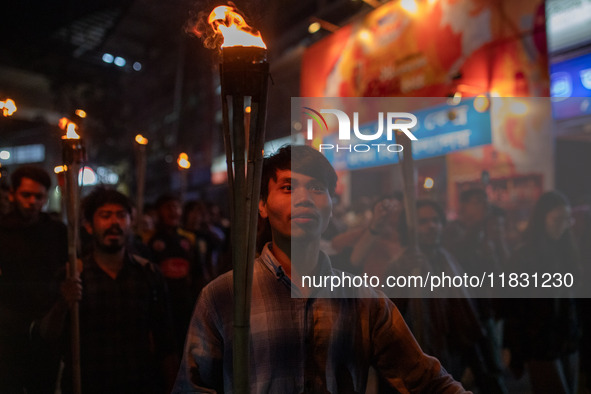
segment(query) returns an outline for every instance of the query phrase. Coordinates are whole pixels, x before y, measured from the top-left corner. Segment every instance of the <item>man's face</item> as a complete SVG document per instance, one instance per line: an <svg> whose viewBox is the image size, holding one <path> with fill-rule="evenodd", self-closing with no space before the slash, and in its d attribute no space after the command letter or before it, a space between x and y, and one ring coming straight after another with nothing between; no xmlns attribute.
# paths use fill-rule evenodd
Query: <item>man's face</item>
<svg viewBox="0 0 591 394"><path fill-rule="evenodd" d="M127 210L122 206L118 204L105 204L97 209L93 216L92 223L86 223L86 229L93 237L96 246L106 252L111 253L115 253L120 251L124 248L131 229L131 219Z"/></svg>
<svg viewBox="0 0 591 394"><path fill-rule="evenodd" d="M318 179L288 170L278 170L276 174L276 180L270 179L269 184L269 192L266 202L260 201L259 208L262 217L269 219L274 239L280 237L286 240L319 240L321 235L328 225L332 211L332 201L326 185Z"/></svg>
<svg viewBox="0 0 591 394"><path fill-rule="evenodd" d="M417 210L418 224L418 236L420 245L426 247L433 247L439 245L442 229L442 223L436 210L430 206L423 206Z"/></svg>
<svg viewBox="0 0 591 394"><path fill-rule="evenodd" d="M560 206L548 212L545 219L545 226L546 232L549 237L554 240L559 240L568 229L572 226L573 222L571 212L571 208L568 206Z"/></svg>
<svg viewBox="0 0 591 394"><path fill-rule="evenodd" d="M174 200L170 200L161 205L158 209L158 215L160 223L167 227L176 227L180 226L182 211L181 202Z"/></svg>
<svg viewBox="0 0 591 394"><path fill-rule="evenodd" d="M17 211L28 221L35 221L38 217L43 207L47 201L47 189L41 184L29 178L22 178L21 182L17 189L11 194L11 199Z"/></svg>
<svg viewBox="0 0 591 394"><path fill-rule="evenodd" d="M488 212L488 204L486 200L477 197L473 197L461 206L462 212L462 219L466 225L470 226L469 227L481 224L483 223Z"/></svg>

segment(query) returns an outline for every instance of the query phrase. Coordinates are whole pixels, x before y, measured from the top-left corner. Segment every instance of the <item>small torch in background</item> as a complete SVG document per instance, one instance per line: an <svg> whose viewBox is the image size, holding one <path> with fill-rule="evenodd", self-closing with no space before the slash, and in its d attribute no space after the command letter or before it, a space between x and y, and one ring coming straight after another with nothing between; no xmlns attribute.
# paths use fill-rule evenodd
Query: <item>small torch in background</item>
<svg viewBox="0 0 591 394"><path fill-rule="evenodd" d="M143 224L142 215L143 215L145 182L146 166L146 152L148 141L148 139L143 137L140 133L135 137L136 157L136 180L137 184L136 197L136 233L139 235L143 235Z"/></svg>
<svg viewBox="0 0 591 394"><path fill-rule="evenodd" d="M68 275L73 278L78 277L77 258L79 227L79 183L78 179L81 165L85 160L85 150L82 139L77 132L78 128L77 124L66 118L61 118L59 124L60 128L67 132L62 138L62 146L63 164L65 172L65 192L63 195L66 202L66 209L68 229L68 264L69 266ZM73 390L75 394L81 394L80 350L79 309L78 302L70 310L71 320L72 373L73 385ZM77 115L82 118L83 116Z"/></svg>
<svg viewBox="0 0 591 394"><path fill-rule="evenodd" d="M8 98L6 100L2 101L0 101L0 108L2 111L3 116L6 117L12 116L17 109L15 102L12 99Z"/></svg>
<svg viewBox="0 0 591 394"><path fill-rule="evenodd" d="M190 168L191 164L186 153L183 152L178 155L177 162L179 168L180 176L180 189L181 201L185 202L185 199L187 188L188 169Z"/></svg>

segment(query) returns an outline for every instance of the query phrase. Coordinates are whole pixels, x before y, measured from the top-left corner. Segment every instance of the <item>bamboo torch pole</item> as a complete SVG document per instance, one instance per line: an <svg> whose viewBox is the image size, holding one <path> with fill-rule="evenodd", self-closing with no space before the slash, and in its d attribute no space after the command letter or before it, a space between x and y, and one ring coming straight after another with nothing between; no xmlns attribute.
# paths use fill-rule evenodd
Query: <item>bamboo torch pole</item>
<svg viewBox="0 0 591 394"><path fill-rule="evenodd" d="M263 157L268 69L265 50L261 48L243 47L223 48L223 60L220 66L224 114L228 114L228 120L224 120L224 131L226 150L228 161L228 175L232 199L232 242L234 277L234 387L237 393L249 393L249 361L250 308L253 268L256 247L256 235ZM245 126L245 97L251 97L251 111L248 132ZM231 101L231 123L229 111Z"/></svg>
<svg viewBox="0 0 591 394"><path fill-rule="evenodd" d="M413 156L412 153L412 142L408 136L399 130L396 130L396 142L403 147L402 152L399 152L399 156L403 181L404 206L405 206L407 229L408 227L409 247L414 251L419 251L417 230L416 189L416 184L415 180L416 176Z"/></svg>
<svg viewBox="0 0 591 394"><path fill-rule="evenodd" d="M408 230L408 247L417 265L413 268L413 274L420 272L421 268L420 253L417 230L416 185L416 175L412 150L412 141L408 136L399 130L396 130L396 142L402 146L403 150L399 154L404 187L403 188L407 228ZM409 306L413 311L413 333L416 339L420 343L424 343L424 316L425 310L422 297L420 293L415 293L409 300Z"/></svg>
<svg viewBox="0 0 591 394"><path fill-rule="evenodd" d="M68 274L70 278L77 278L79 275L77 264L77 258L79 226L79 186L78 181L79 171L85 157L85 150L80 137L76 132L77 125L67 120L65 127L68 133L62 138L62 148L63 160L66 171L65 183L66 189L66 208L68 228ZM75 303L70 310L71 322L70 320L72 363L72 376L73 392L76 394L81 394L80 346L79 309L78 303Z"/></svg>
<svg viewBox="0 0 591 394"><path fill-rule="evenodd" d="M135 138L137 151L136 156L136 174L137 178L136 205L137 214L136 221L136 232L139 236L143 236L143 231L144 231L142 218L144 203L145 185L146 163L146 152L148 140L138 133Z"/></svg>
<svg viewBox="0 0 591 394"><path fill-rule="evenodd" d="M206 19L211 31L198 31L198 35L205 37L205 46L221 48L220 74L222 106L224 145L226 154L232 225L231 233L234 289L233 371L233 388L236 393L249 393L249 378L250 307L253 270L256 247L257 222L263 160L263 153L269 68L266 47L259 33L248 25L243 15L233 5L215 7ZM246 104L249 100L250 113L245 116Z"/></svg>

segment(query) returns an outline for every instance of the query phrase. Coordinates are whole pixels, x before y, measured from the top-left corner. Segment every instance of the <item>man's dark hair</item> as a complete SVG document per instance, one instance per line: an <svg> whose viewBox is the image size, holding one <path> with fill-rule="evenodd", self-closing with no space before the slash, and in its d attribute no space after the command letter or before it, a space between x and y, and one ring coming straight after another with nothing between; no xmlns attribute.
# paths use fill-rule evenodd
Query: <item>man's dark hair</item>
<svg viewBox="0 0 591 394"><path fill-rule="evenodd" d="M261 200L266 201L269 191L268 187L271 179L277 181L277 170L289 170L312 177L323 182L326 186L331 196L335 193L337 178L336 172L326 157L312 147L303 145L287 145L282 147L274 154L265 158L264 160L261 184Z"/></svg>
<svg viewBox="0 0 591 394"><path fill-rule="evenodd" d="M394 192L383 194L377 198L374 202L371 208L375 208L377 204L385 200L396 200L401 203L405 202L404 201L404 196L403 192L399 191L394 191Z"/></svg>
<svg viewBox="0 0 591 394"><path fill-rule="evenodd" d="M429 207L433 208L436 212L442 225L445 226L447 222L447 220L445 212L441 205L434 201L432 200L422 199L417 201L417 211L422 208L425 207Z"/></svg>
<svg viewBox="0 0 591 394"><path fill-rule="evenodd" d="M14 191L20 187L23 178L28 178L42 185L48 191L51 185L51 178L49 174L42 168L37 166L31 165L25 165L20 167L12 173L11 178L11 182Z"/></svg>
<svg viewBox="0 0 591 394"><path fill-rule="evenodd" d="M484 202L488 202L488 197L486 192L484 189L480 188L471 188L461 192L459 199L459 200L461 204L465 204L469 202L474 199L478 199Z"/></svg>
<svg viewBox="0 0 591 394"><path fill-rule="evenodd" d="M155 205L156 210L160 209L163 205L171 201L175 201L181 203L181 199L178 195L171 193L166 193L159 196L154 205Z"/></svg>
<svg viewBox="0 0 591 394"><path fill-rule="evenodd" d="M436 202L432 200L423 199L416 202L417 211L424 207L430 207L434 209L438 216L443 227L446 223L446 217L444 209ZM408 226L406 220L406 211L404 211L400 218L398 225L399 241L403 246L407 246L409 242Z"/></svg>
<svg viewBox="0 0 591 394"><path fill-rule="evenodd" d="M91 193L86 196L82 202L82 210L86 221L92 223L95 212L101 207L107 204L116 204L122 206L129 214L131 217L133 204L128 197L114 189L101 186L97 186Z"/></svg>

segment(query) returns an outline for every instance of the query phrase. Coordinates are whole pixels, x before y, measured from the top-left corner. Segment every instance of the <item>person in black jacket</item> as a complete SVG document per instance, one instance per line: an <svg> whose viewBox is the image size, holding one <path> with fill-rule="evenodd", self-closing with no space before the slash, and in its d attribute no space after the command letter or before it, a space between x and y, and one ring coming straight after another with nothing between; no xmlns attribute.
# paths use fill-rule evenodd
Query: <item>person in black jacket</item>
<svg viewBox="0 0 591 394"><path fill-rule="evenodd" d="M51 306L55 294L54 277L67 261L67 232L64 224L51 219L42 209L46 202L51 179L48 173L41 168L33 166L21 166L11 176L12 189L9 195L13 210L0 220L0 393L22 393L25 387L28 393L53 393L59 364L57 353L31 341L36 330L38 321Z"/></svg>
<svg viewBox="0 0 591 394"><path fill-rule="evenodd" d="M175 356L170 307L165 280L159 269L152 263L130 252L128 245L131 234L131 203L127 197L115 190L98 187L83 200L84 225L92 238L93 248L91 253L82 259L82 270L78 277L70 276L61 283L60 290L61 296L40 324L40 336L48 342L53 343L68 336L66 317L71 306L79 301L81 386L83 393L110 394L138 393L153 394L164 393L171 386L178 362ZM64 393L72 392L71 382L72 366L70 352L65 352L65 369L62 387Z"/></svg>
<svg viewBox="0 0 591 394"><path fill-rule="evenodd" d="M511 309L507 308L507 315L505 334L505 342L511 352L511 369L519 377L527 366L533 393L576 393L578 377L578 342L579 338L577 313L575 300L567 297L558 297L553 299L532 298L513 300ZM578 251L571 231L572 221L570 205L565 196L555 190L542 194L536 204L524 235L524 241L511 258L512 271L521 273L542 272L569 272L576 278L579 271Z"/></svg>

